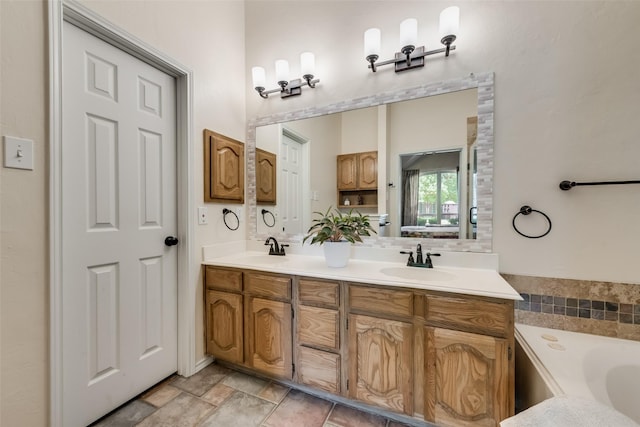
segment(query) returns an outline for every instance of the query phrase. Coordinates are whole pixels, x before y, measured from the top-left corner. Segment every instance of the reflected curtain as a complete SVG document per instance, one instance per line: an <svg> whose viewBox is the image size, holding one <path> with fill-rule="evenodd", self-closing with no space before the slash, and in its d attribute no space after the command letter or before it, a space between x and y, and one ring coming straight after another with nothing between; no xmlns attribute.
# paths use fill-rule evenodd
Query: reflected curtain
<svg viewBox="0 0 640 427"><path fill-rule="evenodd" d="M414 226L417 225L419 193L418 191L419 187L419 178L420 170L403 170L402 175L402 225Z"/></svg>

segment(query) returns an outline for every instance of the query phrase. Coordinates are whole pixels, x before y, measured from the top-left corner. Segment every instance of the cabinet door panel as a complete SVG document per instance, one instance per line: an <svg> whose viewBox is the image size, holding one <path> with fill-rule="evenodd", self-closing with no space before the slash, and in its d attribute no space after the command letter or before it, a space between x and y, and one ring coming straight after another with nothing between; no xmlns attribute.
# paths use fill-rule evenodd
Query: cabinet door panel
<svg viewBox="0 0 640 427"><path fill-rule="evenodd" d="M338 179L337 186L339 190L357 189L357 169L356 154L348 154L346 155L337 155L337 177Z"/></svg>
<svg viewBox="0 0 640 427"><path fill-rule="evenodd" d="M277 183L276 182L277 172L276 159L276 155L258 148L256 148L256 200L257 204L276 204L277 197L276 192Z"/></svg>
<svg viewBox="0 0 640 427"><path fill-rule="evenodd" d="M207 288L211 288L241 292L242 290L242 273L241 271L218 268L210 266L206 266L205 271L205 283Z"/></svg>
<svg viewBox="0 0 640 427"><path fill-rule="evenodd" d="M204 129L204 202L244 203L244 144L233 139L206 129Z"/></svg>
<svg viewBox="0 0 640 427"><path fill-rule="evenodd" d="M425 331L426 340L425 353L425 370L426 374L425 397L425 419L440 425L471 426L495 426L503 419L509 416L507 341L503 339L463 332L427 327Z"/></svg>
<svg viewBox="0 0 640 427"><path fill-rule="evenodd" d="M412 353L412 324L358 315L349 315L349 355L350 359L349 396L367 403L377 405L395 411L412 415L413 410L412 399L413 382L411 373L413 360Z"/></svg>
<svg viewBox="0 0 640 427"><path fill-rule="evenodd" d="M305 306L299 306L298 311L297 331L298 333L298 343L305 345L325 347L334 350L339 350L339 312L335 310Z"/></svg>
<svg viewBox="0 0 640 427"><path fill-rule="evenodd" d="M377 150L372 152L359 153L358 158L358 189L377 189Z"/></svg>
<svg viewBox="0 0 640 427"><path fill-rule="evenodd" d="M242 295L216 291L208 290L206 294L206 312L207 318L206 329L207 340L206 347L207 353L227 361L235 363L243 363L243 324Z"/></svg>
<svg viewBox="0 0 640 427"><path fill-rule="evenodd" d="M291 304L251 297L248 312L250 348L249 349L251 366L260 371L288 379L292 378L292 337Z"/></svg>
<svg viewBox="0 0 640 427"><path fill-rule="evenodd" d="M321 389L334 394L340 394L340 356L336 354L304 347L298 347L298 378L301 383Z"/></svg>

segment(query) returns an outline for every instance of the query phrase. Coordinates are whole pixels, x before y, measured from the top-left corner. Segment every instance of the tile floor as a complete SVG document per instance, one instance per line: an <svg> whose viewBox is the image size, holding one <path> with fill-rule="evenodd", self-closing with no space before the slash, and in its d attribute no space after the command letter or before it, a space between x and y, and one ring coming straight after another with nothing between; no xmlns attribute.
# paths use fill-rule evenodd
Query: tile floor
<svg viewBox="0 0 640 427"><path fill-rule="evenodd" d="M94 427L247 427L404 427L404 424L315 397L287 387L212 364L190 378L174 376L166 380L92 425Z"/></svg>

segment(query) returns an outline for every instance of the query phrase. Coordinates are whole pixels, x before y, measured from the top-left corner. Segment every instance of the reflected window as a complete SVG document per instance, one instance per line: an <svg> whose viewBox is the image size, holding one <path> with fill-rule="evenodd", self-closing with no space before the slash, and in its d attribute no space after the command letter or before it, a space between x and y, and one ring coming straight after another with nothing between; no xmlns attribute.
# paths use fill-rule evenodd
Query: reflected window
<svg viewBox="0 0 640 427"><path fill-rule="evenodd" d="M419 179L418 197L418 209L417 226L436 225L457 225L459 220L459 197L458 174L457 170L449 170L447 171L421 171Z"/></svg>

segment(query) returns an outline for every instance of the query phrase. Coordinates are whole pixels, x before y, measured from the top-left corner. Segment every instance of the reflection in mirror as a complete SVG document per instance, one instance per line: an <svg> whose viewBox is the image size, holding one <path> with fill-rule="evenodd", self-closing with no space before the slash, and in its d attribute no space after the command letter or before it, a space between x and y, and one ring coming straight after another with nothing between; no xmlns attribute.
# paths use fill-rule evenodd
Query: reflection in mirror
<svg viewBox="0 0 640 427"><path fill-rule="evenodd" d="M387 93L328 106L255 119L249 123L247 143L249 215L250 238L261 239L277 230L279 237L294 241L299 240L310 224L312 212L342 205L349 199L349 207L369 215L379 227L380 236L364 243L373 246L411 246L418 240L431 249L487 252L491 250L491 242L493 146L493 74L487 73L457 80L422 86L414 89ZM377 185L364 191L342 190L338 180L337 157L349 153L370 154L375 152ZM276 203L271 207L277 223L273 228L267 228L256 210L255 195L265 189L256 187L257 174L261 172L255 147L277 155ZM417 169L417 188L411 197L403 175Z"/></svg>

